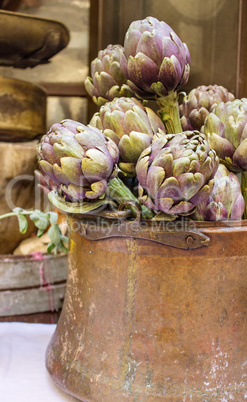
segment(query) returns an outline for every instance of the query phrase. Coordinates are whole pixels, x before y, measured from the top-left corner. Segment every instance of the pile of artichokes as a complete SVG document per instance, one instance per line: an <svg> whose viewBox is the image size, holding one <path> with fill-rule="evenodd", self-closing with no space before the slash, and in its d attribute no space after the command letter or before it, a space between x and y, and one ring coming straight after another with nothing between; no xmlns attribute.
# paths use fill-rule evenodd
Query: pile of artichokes
<svg viewBox="0 0 247 402"><path fill-rule="evenodd" d="M190 51L168 24L153 17L148 17L142 20L132 22L127 30L123 46L118 44L111 45L99 52L97 58L91 62L91 77L86 78L85 87L98 108L88 125L69 120L54 124L42 138L38 146L39 170L37 174L51 201L66 211L86 213L101 208L120 208L123 203L130 200L139 205L143 219L156 220L192 219L197 220L239 220L247 217L247 99L235 99L233 94L220 85L199 85L181 99L181 88L187 83L190 73Z"/></svg>

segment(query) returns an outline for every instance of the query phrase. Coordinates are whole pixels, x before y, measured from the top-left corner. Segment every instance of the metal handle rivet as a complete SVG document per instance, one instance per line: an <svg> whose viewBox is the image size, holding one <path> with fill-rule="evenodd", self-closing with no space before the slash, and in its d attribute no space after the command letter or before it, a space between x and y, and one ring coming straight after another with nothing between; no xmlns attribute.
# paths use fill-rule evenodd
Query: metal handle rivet
<svg viewBox="0 0 247 402"><path fill-rule="evenodd" d="M188 246L191 246L194 242L194 240L192 236L188 236L186 239L186 242Z"/></svg>

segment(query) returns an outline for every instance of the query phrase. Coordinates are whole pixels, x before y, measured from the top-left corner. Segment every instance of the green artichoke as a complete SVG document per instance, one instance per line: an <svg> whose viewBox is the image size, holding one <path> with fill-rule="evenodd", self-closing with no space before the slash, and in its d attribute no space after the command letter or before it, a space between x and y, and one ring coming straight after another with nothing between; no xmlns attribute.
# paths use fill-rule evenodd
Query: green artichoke
<svg viewBox="0 0 247 402"><path fill-rule="evenodd" d="M60 123L54 124L50 129L47 134L43 136L38 146L38 160L39 168L45 181L49 186L57 189L62 197L64 195L67 200L71 201L92 200L100 197L105 193L108 181L116 176L119 153L116 145L110 138L106 138L102 132L96 128L86 126L78 122L71 120L65 120Z"/></svg>
<svg viewBox="0 0 247 402"><path fill-rule="evenodd" d="M225 103L221 102L207 117L202 129L206 136L211 148L215 150L220 159L221 162L227 166L229 170L234 172L247 171L247 98L240 99L242 100L237 99Z"/></svg>
<svg viewBox="0 0 247 402"><path fill-rule="evenodd" d="M158 97L167 95L172 91L176 91L188 82L190 70L190 54L187 45L183 43L170 26L164 22L152 17L148 17L145 19L132 22L129 27L126 33L124 43L124 51L127 61L127 66L126 75L128 78L128 83L131 88L139 97L149 99L156 99Z"/></svg>
<svg viewBox="0 0 247 402"><path fill-rule="evenodd" d="M179 107L181 122L183 130L200 130L203 125L205 120L207 116L218 104L222 102L226 103L235 99L234 95L222 86L218 85L202 85L190 91L188 95L184 97L182 104Z"/></svg>
<svg viewBox="0 0 247 402"><path fill-rule="evenodd" d="M213 191L206 201L198 205L196 210L192 217L194 220L207 221L237 220L241 220L245 208L245 204L243 196L242 196L240 184L237 176L233 173L228 170L223 164L219 164L219 166L214 178L215 180Z"/></svg>
<svg viewBox="0 0 247 402"><path fill-rule="evenodd" d="M153 110L143 106L136 98L116 98L111 102L109 102L102 106L99 111L92 118L89 124L103 131L105 135L113 140L118 145L119 153L119 168L128 175L133 176L135 175L135 165L142 151L150 145L154 134L161 130L165 133L165 128L161 120Z"/></svg>
<svg viewBox="0 0 247 402"><path fill-rule="evenodd" d="M180 215L192 213L197 205L201 203L208 198L213 188L214 182L214 176L218 167L219 162L217 157L215 151L211 150L206 140L205 136L197 131L187 131L179 134L169 134L162 137L157 135L150 147L143 151L136 165L137 177L139 181L139 198L140 202L157 212L161 211L166 214L171 215Z"/></svg>
<svg viewBox="0 0 247 402"><path fill-rule="evenodd" d="M100 106L107 102L112 100L116 97L120 97L124 96L127 97L133 96L133 93L126 83L126 78L124 72L127 62L123 52L123 47L120 45L108 45L106 49L99 51L97 58L94 59L91 64L91 77L87 77L84 83L86 90L96 104Z"/></svg>

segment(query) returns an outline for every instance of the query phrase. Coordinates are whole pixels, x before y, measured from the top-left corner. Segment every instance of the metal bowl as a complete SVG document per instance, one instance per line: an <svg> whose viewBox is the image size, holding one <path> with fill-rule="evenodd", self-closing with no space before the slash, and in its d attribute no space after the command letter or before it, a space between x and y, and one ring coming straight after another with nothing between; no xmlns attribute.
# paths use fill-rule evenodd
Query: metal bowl
<svg viewBox="0 0 247 402"><path fill-rule="evenodd" d="M5 34L0 36L0 66L12 66L18 68L22 68L33 67L37 65L47 63L50 58L66 47L69 41L69 32L67 27L62 23L58 21L36 17L20 13L0 10L0 21L1 31Z"/></svg>
<svg viewBox="0 0 247 402"><path fill-rule="evenodd" d="M44 89L31 83L24 81L0 76L0 141L16 142L19 141L29 141L41 137L46 131L46 103L47 95Z"/></svg>

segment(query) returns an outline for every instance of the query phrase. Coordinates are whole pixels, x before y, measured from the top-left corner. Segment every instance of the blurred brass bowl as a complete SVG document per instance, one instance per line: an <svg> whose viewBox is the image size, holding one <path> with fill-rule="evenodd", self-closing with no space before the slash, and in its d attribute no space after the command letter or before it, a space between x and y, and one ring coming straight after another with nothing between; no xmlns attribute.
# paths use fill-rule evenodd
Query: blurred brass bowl
<svg viewBox="0 0 247 402"><path fill-rule="evenodd" d="M0 66L12 66L18 68L22 68L33 67L37 65L47 63L50 58L66 47L69 41L69 32L66 26L62 23L58 21L36 17L20 13L0 10L0 23L2 35L0 37Z"/></svg>
<svg viewBox="0 0 247 402"><path fill-rule="evenodd" d="M13 11L17 10L20 7L22 0L0 0L0 8L3 9Z"/></svg>
<svg viewBox="0 0 247 402"><path fill-rule="evenodd" d="M0 76L0 141L16 142L19 141L30 141L34 139L39 138L46 132L46 103L47 95L44 89L34 84L24 81Z"/></svg>

